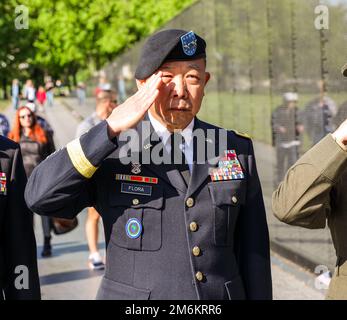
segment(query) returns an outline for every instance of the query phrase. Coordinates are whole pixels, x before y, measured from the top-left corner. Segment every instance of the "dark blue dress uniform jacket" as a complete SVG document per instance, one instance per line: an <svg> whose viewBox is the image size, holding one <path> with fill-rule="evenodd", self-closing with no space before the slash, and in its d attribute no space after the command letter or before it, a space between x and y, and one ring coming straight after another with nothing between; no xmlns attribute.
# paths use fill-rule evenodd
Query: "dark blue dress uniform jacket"
<svg viewBox="0 0 347 320"><path fill-rule="evenodd" d="M24 169L19 145L8 139L0 136L0 172L6 176L6 192L0 190L0 300L4 299L40 299L40 287L37 267L36 244L33 229L32 218L32 214L27 207L24 198L24 190L26 183L26 175ZM26 284L20 280L28 275L28 288L19 289L15 287L17 276L20 283ZM21 268L16 271L17 266L26 266L28 273Z"/></svg>
<svg viewBox="0 0 347 320"><path fill-rule="evenodd" d="M272 293L268 231L261 189L257 172L251 140L228 131L228 149L235 149L246 178L238 180L211 181L208 169L218 164L194 164L188 188L175 166L160 164L142 164L139 176L158 177L158 184L147 184L152 187L151 195L122 193L122 181L116 180L116 174L133 175L131 164L125 165L120 162L119 153L121 143L116 139L110 140L107 131L107 122L103 121L81 137L72 148L67 147L51 155L35 169L29 179L25 195L28 206L36 213L67 218L75 217L84 207L94 206L101 215L104 223L107 252L107 262L106 271L97 295L99 299L272 299ZM129 238L124 227L132 217L141 222L142 232L138 238ZM196 118L194 129L219 129ZM94 173L77 167L89 164L98 168ZM137 127L139 134L143 121ZM157 145L153 142L151 148Z"/></svg>

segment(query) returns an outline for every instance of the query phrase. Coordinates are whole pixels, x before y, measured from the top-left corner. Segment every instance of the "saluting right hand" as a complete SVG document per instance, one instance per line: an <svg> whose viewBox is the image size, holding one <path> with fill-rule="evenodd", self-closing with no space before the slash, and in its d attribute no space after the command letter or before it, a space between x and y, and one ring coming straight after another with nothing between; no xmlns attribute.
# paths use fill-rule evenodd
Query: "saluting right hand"
<svg viewBox="0 0 347 320"><path fill-rule="evenodd" d="M158 96L159 94L159 88L163 85L162 78L162 72L160 71L157 73L152 75L146 82L134 95L129 98L123 103L115 108L110 115L106 120L108 124L108 130L110 138L113 138L118 135L122 132L134 127L142 120L146 112L150 107Z"/></svg>

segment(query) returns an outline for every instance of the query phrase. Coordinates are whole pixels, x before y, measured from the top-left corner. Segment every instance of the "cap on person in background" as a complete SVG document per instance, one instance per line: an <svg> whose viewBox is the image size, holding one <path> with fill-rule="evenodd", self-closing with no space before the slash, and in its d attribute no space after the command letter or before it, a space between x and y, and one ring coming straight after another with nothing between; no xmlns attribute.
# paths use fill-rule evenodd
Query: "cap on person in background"
<svg viewBox="0 0 347 320"><path fill-rule="evenodd" d="M284 102L298 101L298 94L294 92L287 92L283 94L283 98Z"/></svg>

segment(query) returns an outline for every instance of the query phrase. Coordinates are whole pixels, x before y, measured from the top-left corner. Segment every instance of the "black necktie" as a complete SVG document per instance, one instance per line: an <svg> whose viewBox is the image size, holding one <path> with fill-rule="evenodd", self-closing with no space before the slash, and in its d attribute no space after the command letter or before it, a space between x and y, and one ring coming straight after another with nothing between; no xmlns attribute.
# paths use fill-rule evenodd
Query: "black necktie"
<svg viewBox="0 0 347 320"><path fill-rule="evenodd" d="M187 186L188 186L190 178L190 174L189 167L186 160L184 152L183 153L179 147L180 144L185 145L185 141L183 136L179 133L174 133L170 135L171 147L171 160L173 165L175 166L182 176Z"/></svg>

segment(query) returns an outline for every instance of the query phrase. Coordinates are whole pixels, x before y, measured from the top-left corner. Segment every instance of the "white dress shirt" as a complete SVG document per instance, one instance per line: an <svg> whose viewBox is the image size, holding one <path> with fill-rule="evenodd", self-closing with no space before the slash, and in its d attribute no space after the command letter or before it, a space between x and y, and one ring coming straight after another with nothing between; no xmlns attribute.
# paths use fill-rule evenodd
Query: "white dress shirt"
<svg viewBox="0 0 347 320"><path fill-rule="evenodd" d="M193 144L192 133L194 125L194 117L186 128L181 131L180 133L183 137L185 141L184 146L182 142L179 146L182 152L184 152L189 168L190 173L192 173L193 155ZM150 110L148 113L150 121L155 131L163 143L166 150L170 155L171 152L171 145L170 140L171 132L167 128L151 115Z"/></svg>

